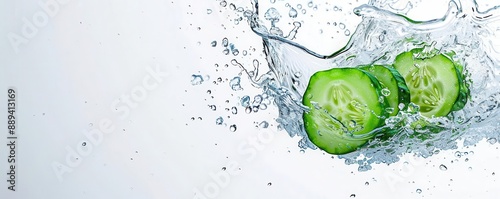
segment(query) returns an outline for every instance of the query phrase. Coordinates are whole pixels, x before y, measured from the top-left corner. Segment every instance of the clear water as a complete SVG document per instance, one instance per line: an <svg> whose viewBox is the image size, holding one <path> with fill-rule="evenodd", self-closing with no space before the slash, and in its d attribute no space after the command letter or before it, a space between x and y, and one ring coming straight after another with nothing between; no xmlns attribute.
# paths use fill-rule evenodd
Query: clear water
<svg viewBox="0 0 500 199"><path fill-rule="evenodd" d="M456 52L454 59L463 64L472 95L464 109L453 113L448 117L434 118L429 121L441 129L441 133L431 133L431 129L414 130L407 128L412 122L421 119L417 107L411 106L399 115L387 120L387 126L399 126L399 132L388 140L375 139L359 150L339 157L345 159L346 164L358 164L360 171L370 170L372 164L383 163L390 164L398 161L402 154L410 153L423 157L429 157L443 150L455 149L461 146L471 146L484 139L494 145L499 138L500 122L499 114L500 86L500 54L497 50L500 45L496 37L500 30L500 9L494 7L487 9L480 8L475 1L450 1L446 14L441 18L428 21L413 21L403 16L413 8L411 2L397 9L392 6L396 1L382 0L374 0L353 10L362 20L354 31L347 29L346 24L334 22L336 26L350 39L344 47L329 55L319 54L295 41L296 36L301 34L302 21L292 21L305 14L318 9L312 0L308 4L286 5L288 12L280 12L275 7L261 9L257 0L252 0L251 5L245 9L231 3L237 16L234 22L246 21L253 31L262 38L268 71L262 71L262 63L232 60L230 64L240 67L253 84L262 90L262 94L254 97L242 96L240 104L245 108L245 112L257 111L270 104L262 102L272 100L279 110L278 124L292 137L302 137L297 146L303 149L317 149L308 139L303 127L302 114L307 108L302 105L302 97L310 77L314 72L337 67L352 67L363 64L391 64L397 54L417 47L430 46L438 49L442 52ZM224 54L238 55L239 51L225 37L221 43L225 47ZM239 76L230 80L230 87L234 90L241 90ZM292 20L291 26L279 27L278 22L284 19ZM332 13L342 8L330 4ZM199 77L193 76L193 83L199 83ZM266 121L262 126L268 128Z"/></svg>

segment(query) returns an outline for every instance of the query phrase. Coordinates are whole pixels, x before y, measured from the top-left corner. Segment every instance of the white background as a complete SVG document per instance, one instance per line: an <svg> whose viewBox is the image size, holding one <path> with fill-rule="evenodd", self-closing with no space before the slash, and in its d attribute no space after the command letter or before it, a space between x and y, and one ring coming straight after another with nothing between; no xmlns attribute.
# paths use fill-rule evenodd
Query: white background
<svg viewBox="0 0 500 199"><path fill-rule="evenodd" d="M445 151L428 159L420 159L405 155L400 162L390 165L375 165L371 171L359 173L354 165L348 166L341 160L317 150L307 150L304 154L297 146L298 138L290 138L285 131L276 131L277 109L271 105L267 110L246 115L237 100L244 95L253 96L259 92L242 75L242 91L231 91L227 82L241 71L229 61L234 58L248 64L254 59L263 60L261 40L249 30L244 20L236 27L227 9L220 7L220 1L120 1L70 0L66 1L34 1L1 1L0 6L0 55L1 91L0 138L0 198L259 198L348 198L353 194L358 198L494 198L500 194L497 169L500 164L498 144L492 145L482 142L476 147ZM16 192L8 191L7 136L7 90L11 86L17 90L17 105ZM443 16L446 9L446 1L416 10L411 13L422 20ZM223 55L221 41L225 36L241 50L248 50L248 56ZM102 121L115 128L95 142L89 140L85 133L99 129ZM312 45L312 49L327 53L342 46L343 42ZM210 77L200 85L191 85L192 73ZM354 17L345 22L352 32L359 20ZM50 13L39 5L47 2L56 2ZM255 128L256 122L269 121L270 128ZM24 38L23 43L15 44L11 42L12 35ZM225 124L216 126L215 121L218 116L224 117ZM160 72L160 79L153 78L151 70ZM237 115L224 109L237 106ZM66 170L54 170L54 165L65 165ZM157 85L149 90L144 87L144 82ZM456 151L470 153L461 157L454 156ZM235 133L228 130L231 124L238 125ZM23 32L32 23L36 31ZM217 105L217 111L209 110L208 104ZM132 105L126 105L125 98L132 98ZM247 1L237 1L243 6L250 6ZM439 169L441 163L449 168L445 171ZM210 47L213 40L217 41L217 47ZM352 1L352 7L364 3ZM213 84L219 76L223 82Z"/></svg>

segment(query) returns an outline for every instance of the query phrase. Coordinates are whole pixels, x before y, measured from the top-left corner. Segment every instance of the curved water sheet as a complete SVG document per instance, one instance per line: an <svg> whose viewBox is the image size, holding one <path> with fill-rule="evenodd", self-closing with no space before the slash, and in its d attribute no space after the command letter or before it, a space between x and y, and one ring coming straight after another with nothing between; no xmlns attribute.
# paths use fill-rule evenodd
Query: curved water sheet
<svg viewBox="0 0 500 199"><path fill-rule="evenodd" d="M263 39L266 56L270 71L260 76L233 60L235 65L240 65L247 73L256 86L262 88L264 93L272 97L279 109L279 116L277 120L290 136L301 136L299 147L317 149L308 139L303 126L302 113L308 109L302 105L302 97L311 75L318 71L338 67L352 67L363 64L390 64L399 53L418 47L437 49L444 54L454 52L453 59L463 65L466 76L465 80L470 88L470 96L464 108L445 117L428 119L432 127L422 128L409 128L415 121L423 119L418 110L418 106L409 106L399 114L386 120L386 126L398 129L394 136L387 139L374 139L355 152L339 156L345 159L346 164L358 164L360 171L370 170L372 163L395 163L403 153L411 153L423 157L428 157L442 150L455 149L460 145L470 146L486 138L491 143L499 139L500 125L499 111L500 90L500 64L499 43L496 39L500 25L498 21L499 9L495 7L481 11L475 1L450 1L446 12L442 18L426 21L414 21L404 16L411 8L411 3L403 9L388 9L393 1L371 1L365 5L355 8L353 12L362 19L346 45L330 55L320 55L294 41L295 35L300 34L301 22L294 22L288 34L275 24L281 16L277 9L272 8L260 10L258 0L253 0L253 12L246 11L245 15L253 31Z"/></svg>

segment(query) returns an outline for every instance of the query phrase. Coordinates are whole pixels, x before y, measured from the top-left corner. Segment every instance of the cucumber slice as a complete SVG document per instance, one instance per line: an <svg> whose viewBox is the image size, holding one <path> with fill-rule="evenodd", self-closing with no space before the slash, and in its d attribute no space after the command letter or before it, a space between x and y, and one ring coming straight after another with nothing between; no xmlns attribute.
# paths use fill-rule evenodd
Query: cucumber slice
<svg viewBox="0 0 500 199"><path fill-rule="evenodd" d="M393 65L395 68L404 78L410 91L411 101L420 107L420 112L423 116L430 117L435 117L446 116L452 109L458 97L460 87L455 64L447 57L442 54L432 54L424 52L424 48L418 48L407 52L402 53L397 56Z"/></svg>
<svg viewBox="0 0 500 199"><path fill-rule="evenodd" d="M453 59L455 52L451 51L453 52L446 53L445 56L449 56L447 57L454 62L456 70L460 88L459 90L459 94L455 103L452 108L452 111L457 111L463 109L468 100L470 93L469 84L467 84L466 80L466 76L464 72L464 66L457 60Z"/></svg>
<svg viewBox="0 0 500 199"><path fill-rule="evenodd" d="M369 73L378 79L381 84L383 88L381 93L385 96L388 101L390 107L386 109L390 116L395 116L398 114L400 105L406 107L410 101L410 92L408 88L404 79L398 71L391 67L380 65L372 65L368 66L362 66L359 68Z"/></svg>
<svg viewBox="0 0 500 199"><path fill-rule="evenodd" d="M377 79L368 73L355 68L335 68L325 71L321 71L314 74L311 78L304 95L303 102L310 110L303 115L305 129L309 138L316 146L325 151L332 154L343 154L351 152L355 150L367 142L374 134L370 132L381 125L388 114L385 110L388 105L387 101L381 93L381 86Z"/></svg>

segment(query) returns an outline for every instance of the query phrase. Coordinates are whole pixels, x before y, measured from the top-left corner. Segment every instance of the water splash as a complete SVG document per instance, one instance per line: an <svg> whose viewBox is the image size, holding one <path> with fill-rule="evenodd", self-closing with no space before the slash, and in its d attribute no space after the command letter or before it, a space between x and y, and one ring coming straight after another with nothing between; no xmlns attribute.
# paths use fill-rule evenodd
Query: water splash
<svg viewBox="0 0 500 199"><path fill-rule="evenodd" d="M500 28L499 20L500 10L498 6L480 12L477 2L472 0L462 1L450 1L446 12L443 17L427 21L415 21L404 16L415 6L410 0L406 5L395 6L394 1L371 1L352 10L363 19L354 32L345 33L352 37L344 47L329 55L321 55L293 41L301 26L301 22L294 22L293 27L286 36L277 23L285 16L295 19L299 13L289 5L284 16L275 7L264 11L264 19L272 23L268 29L265 25L265 21L260 20L258 0L252 0L253 10L246 10L244 14L252 30L262 38L266 57L270 70L259 76L259 64L254 62L252 70L232 59L231 64L239 67L248 75L253 85L262 89L264 95L273 100L279 109L278 123L291 137L300 136L299 147L317 149L308 139L303 127L302 114L308 109L300 103L310 77L314 72L337 67L351 67L363 64L390 64L399 53L418 47L432 46L442 52L455 52L453 59L463 65L471 92L471 97L464 109L454 112L447 117L433 118L427 120L434 128L408 128L413 122L425 119L419 114L416 106L402 107L406 110L386 121L388 127L399 127L395 135L387 139L374 139L360 150L340 157L345 159L346 164L358 164L360 171L369 170L372 163L393 163L399 161L400 154L413 153L419 156L428 157L442 150L456 149L458 140L465 146L472 145L483 139L489 139L491 144L500 138L499 106L500 92L496 91L500 84L500 50L500 42L495 38ZM250 113L260 100L256 95L251 103L249 95L241 98L241 105L246 107L245 112ZM298 11L305 11L302 6L297 5ZM222 45L226 48L228 42L223 40ZM433 133L437 130L441 133Z"/></svg>

